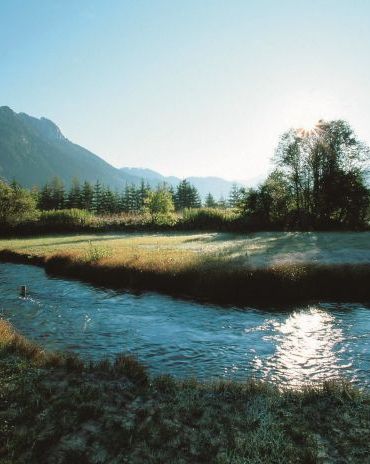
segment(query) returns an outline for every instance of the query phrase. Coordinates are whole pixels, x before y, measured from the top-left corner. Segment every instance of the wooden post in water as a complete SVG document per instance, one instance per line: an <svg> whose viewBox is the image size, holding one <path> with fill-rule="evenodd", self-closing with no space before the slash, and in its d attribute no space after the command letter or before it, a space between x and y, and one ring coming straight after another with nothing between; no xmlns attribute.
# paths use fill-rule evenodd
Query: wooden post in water
<svg viewBox="0 0 370 464"><path fill-rule="evenodd" d="M24 285L22 285L20 289L20 294L22 297L26 297L27 295L27 287Z"/></svg>

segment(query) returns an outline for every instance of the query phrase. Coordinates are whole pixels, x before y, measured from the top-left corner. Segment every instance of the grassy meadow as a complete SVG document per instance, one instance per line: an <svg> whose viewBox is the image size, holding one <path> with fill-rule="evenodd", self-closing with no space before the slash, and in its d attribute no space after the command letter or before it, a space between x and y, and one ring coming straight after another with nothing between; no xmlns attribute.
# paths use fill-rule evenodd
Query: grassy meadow
<svg viewBox="0 0 370 464"><path fill-rule="evenodd" d="M92 249L101 254L101 259L111 262L124 264L136 262L145 267L156 265L158 269L191 265L212 260L219 260L231 265L243 265L247 267L266 267L284 263L355 264L370 262L370 232L265 232L244 234L224 233L204 233L162 232L160 233L136 233L57 235L27 238L0 239L0 249L7 249L40 257L46 257L57 254L68 254L79 258L88 257Z"/></svg>
<svg viewBox="0 0 370 464"><path fill-rule="evenodd" d="M368 395L345 383L326 383L321 386L300 391L280 391L275 387L259 382L199 382L195 380L177 381L167 376L150 378L144 367L131 357L120 356L113 362L84 363L74 356L46 352L20 335L7 322L0 320L0 462L4 464L19 463L80 463L190 463L243 464L314 463L349 462L363 464L369 456L370 402Z"/></svg>
<svg viewBox="0 0 370 464"><path fill-rule="evenodd" d="M161 233L148 234L141 233L115 234L65 235L0 240L0 259L43 264L47 272L82 279L95 284L140 290L155 290L225 303L238 303L245 304L269 298L273 301L322 298L345 299L366 299L370 296L368 286L370 275L370 232L271 232L244 234L219 233Z"/></svg>

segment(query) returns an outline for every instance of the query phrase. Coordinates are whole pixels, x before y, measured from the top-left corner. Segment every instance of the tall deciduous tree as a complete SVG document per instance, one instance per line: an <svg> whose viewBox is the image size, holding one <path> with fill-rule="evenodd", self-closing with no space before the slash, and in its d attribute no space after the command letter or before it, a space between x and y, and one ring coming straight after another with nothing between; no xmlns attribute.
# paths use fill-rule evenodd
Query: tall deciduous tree
<svg viewBox="0 0 370 464"><path fill-rule="evenodd" d="M311 131L291 130L282 136L276 152L275 161L287 184L288 192L293 202L291 212L297 223L310 224L322 227L337 225L345 225L351 227L357 227L363 222L369 203L369 193L364 181L364 174L366 170L369 157L369 150L355 135L352 129L347 122L340 120L333 121L320 121Z"/></svg>

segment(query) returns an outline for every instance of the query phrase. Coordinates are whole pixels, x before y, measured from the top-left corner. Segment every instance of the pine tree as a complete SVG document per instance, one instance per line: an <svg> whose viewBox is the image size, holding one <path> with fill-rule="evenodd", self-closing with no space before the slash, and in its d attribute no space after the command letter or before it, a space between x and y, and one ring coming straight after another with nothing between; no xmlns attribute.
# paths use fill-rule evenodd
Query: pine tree
<svg viewBox="0 0 370 464"><path fill-rule="evenodd" d="M82 196L80 184L79 180L77 178L73 178L72 181L72 185L69 191L68 196L68 207L71 208L81 208L82 206Z"/></svg>
<svg viewBox="0 0 370 464"><path fill-rule="evenodd" d="M241 188L236 185L238 184L233 183L231 189L228 199L228 203L231 208L235 208L239 206L242 199L242 190Z"/></svg>
<svg viewBox="0 0 370 464"><path fill-rule="evenodd" d="M93 208L94 190L92 186L89 182L85 181L82 188L81 193L81 208L92 212Z"/></svg>
<svg viewBox="0 0 370 464"><path fill-rule="evenodd" d="M130 196L131 196L130 186L126 183L125 188L122 194L121 199L121 207L123 211L123 212L127 213L131 211L131 200Z"/></svg>
<svg viewBox="0 0 370 464"><path fill-rule="evenodd" d="M198 192L196 188L189 183L185 178L178 184L175 195L175 206L177 210L181 210L185 208L199 208L201 205L201 200Z"/></svg>
<svg viewBox="0 0 370 464"><path fill-rule="evenodd" d="M205 201L205 206L209 208L213 208L217 207L217 203L211 193L208 193L208 194Z"/></svg>
<svg viewBox="0 0 370 464"><path fill-rule="evenodd" d="M54 206L53 201L52 194L52 190L49 184L47 182L42 188L40 192L37 207L41 210L52 210Z"/></svg>
<svg viewBox="0 0 370 464"><path fill-rule="evenodd" d="M193 208L200 208L201 206L201 199L198 190L193 186L191 186L190 194L190 198L189 205L188 207Z"/></svg>
<svg viewBox="0 0 370 464"><path fill-rule="evenodd" d="M146 185L144 181L142 178L138 192L138 198L137 205L138 211L142 210L144 206L145 199L146 199L148 195L151 190L149 185L147 182Z"/></svg>
<svg viewBox="0 0 370 464"><path fill-rule="evenodd" d="M97 180L94 186L93 198L92 205L92 209L94 213L98 215L102 213L101 197L102 195L102 187L99 181L100 180Z"/></svg>
<svg viewBox="0 0 370 464"><path fill-rule="evenodd" d="M100 214L113 214L115 211L115 198L114 194L110 189L109 187L104 187L102 190L101 195L100 210Z"/></svg>
<svg viewBox="0 0 370 464"><path fill-rule="evenodd" d="M65 206L66 201L65 196L65 189L63 181L58 177L54 177L52 180L51 185L53 208L51 209L54 209L59 210L64 208Z"/></svg>

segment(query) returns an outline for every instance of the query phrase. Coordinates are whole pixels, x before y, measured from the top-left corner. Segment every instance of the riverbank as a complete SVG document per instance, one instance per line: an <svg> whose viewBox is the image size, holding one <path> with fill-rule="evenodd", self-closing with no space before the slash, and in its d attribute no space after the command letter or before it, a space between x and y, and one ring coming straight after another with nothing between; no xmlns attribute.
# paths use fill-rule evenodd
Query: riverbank
<svg viewBox="0 0 370 464"><path fill-rule="evenodd" d="M368 233L302 233L288 234L267 233L248 236L239 236L231 234L178 234L92 235L62 236L7 240L0 241L0 259L4 261L42 265L49 274L82 280L100 286L138 291L157 291L172 295L217 303L236 305L290 303L318 300L347 301L365 301L370 299L370 254Z"/></svg>
<svg viewBox="0 0 370 464"><path fill-rule="evenodd" d="M365 462L370 452L368 437L370 430L370 399L367 392L361 392L345 383L328 383L316 388L308 388L303 391L279 391L271 385L256 382L238 383L234 382L200 383L195 380L177 381L170 377L150 378L144 367L131 357L119 356L115 362L84 363L73 356L46 352L21 336L6 322L0 320L0 406L2 419L0 423L0 463L112 463L116 462L189 463L308 463Z"/></svg>

